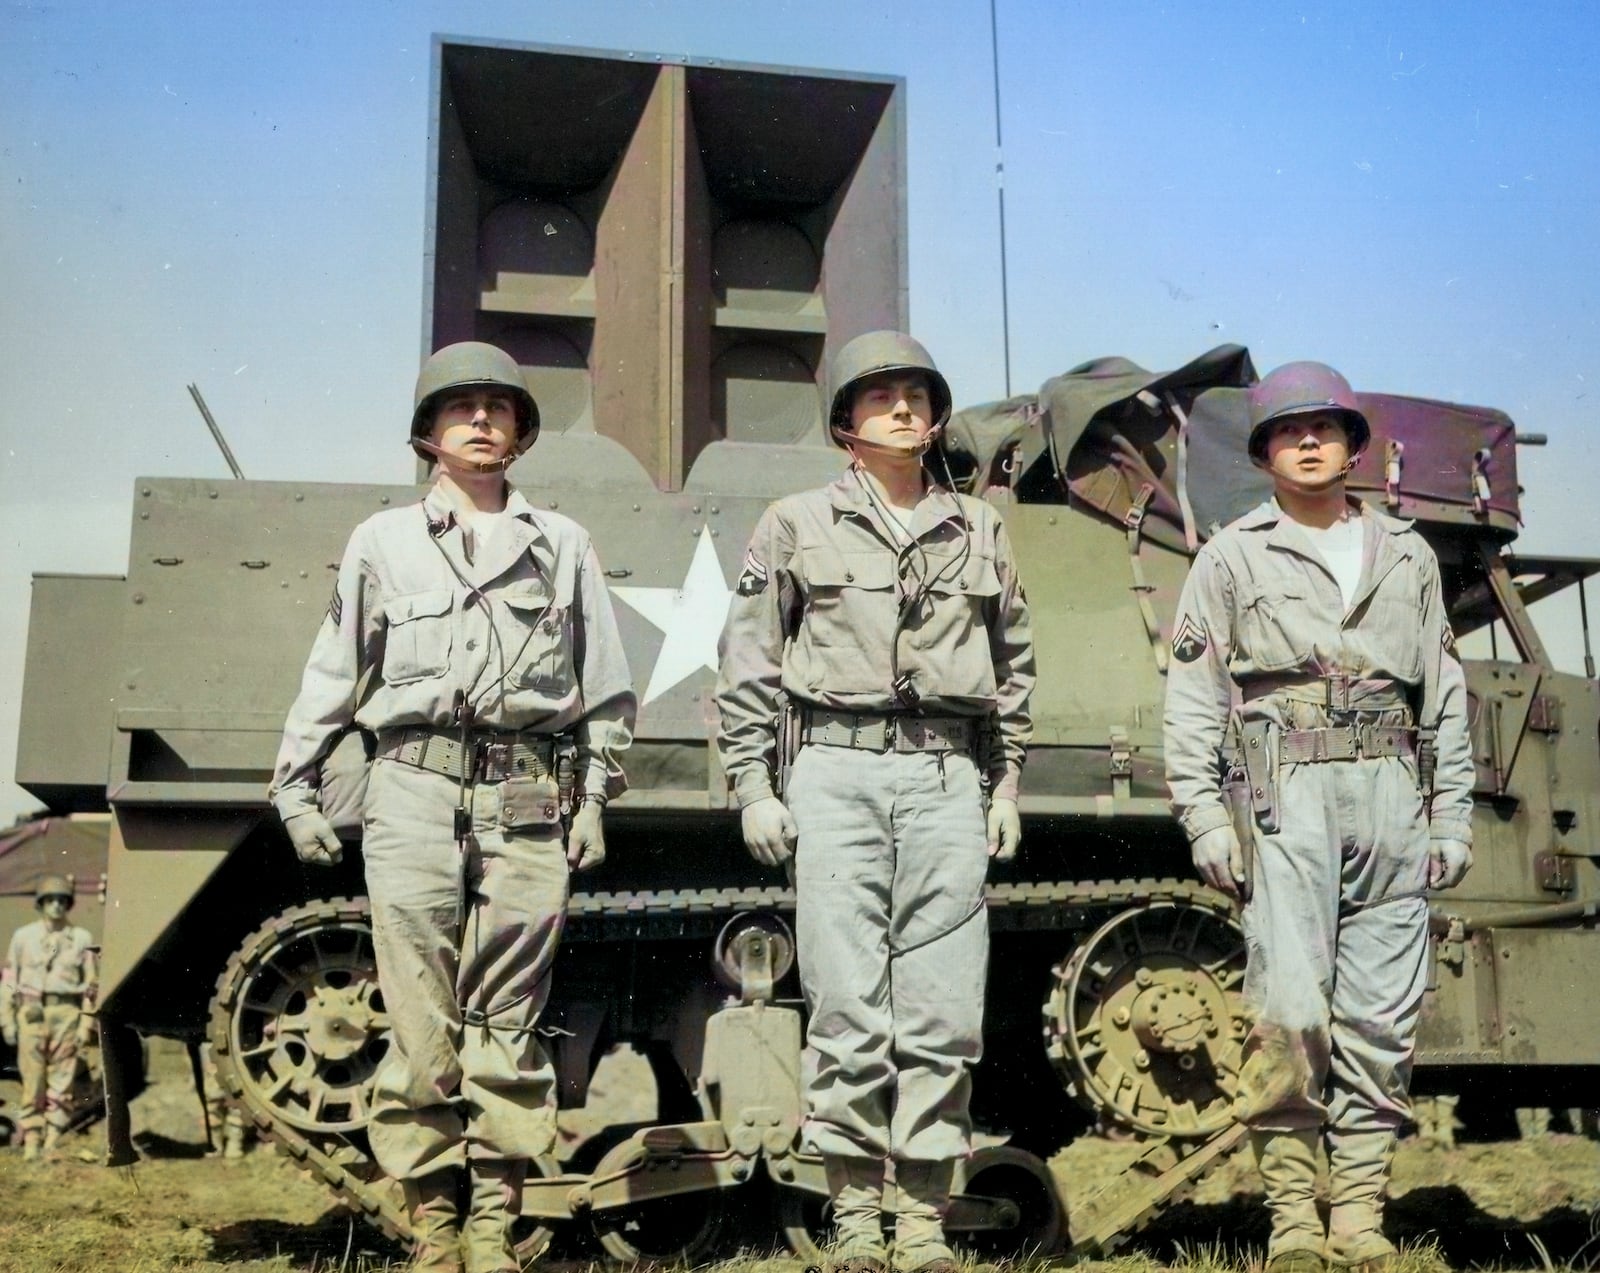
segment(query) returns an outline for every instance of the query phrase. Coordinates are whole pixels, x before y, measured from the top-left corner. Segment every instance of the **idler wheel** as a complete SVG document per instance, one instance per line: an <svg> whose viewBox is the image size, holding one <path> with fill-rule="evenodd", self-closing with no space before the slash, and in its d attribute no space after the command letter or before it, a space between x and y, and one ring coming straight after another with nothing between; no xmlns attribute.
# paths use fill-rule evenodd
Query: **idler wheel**
<svg viewBox="0 0 1600 1273"><path fill-rule="evenodd" d="M364 899L340 899L291 908L256 930L232 958L219 981L211 1026L215 1062L233 1068L247 1103L303 1132L324 1135L354 1132L366 1124L377 1069L388 1048L388 1022L377 979L368 908Z"/></svg>

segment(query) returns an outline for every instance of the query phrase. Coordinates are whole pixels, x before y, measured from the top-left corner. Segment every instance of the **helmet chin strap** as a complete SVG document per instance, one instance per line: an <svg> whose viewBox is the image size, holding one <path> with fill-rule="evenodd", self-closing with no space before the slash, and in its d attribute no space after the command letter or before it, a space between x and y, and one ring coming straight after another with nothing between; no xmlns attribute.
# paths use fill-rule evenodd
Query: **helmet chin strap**
<svg viewBox="0 0 1600 1273"><path fill-rule="evenodd" d="M506 471L521 454L521 450L515 450L500 459L491 461L474 461L446 452L431 442L421 438L414 438L409 442L413 450L426 458L429 454L444 467L470 473L487 474Z"/></svg>
<svg viewBox="0 0 1600 1273"><path fill-rule="evenodd" d="M836 425L831 427L831 433L835 440L848 449L860 449L901 458L921 457L932 447L943 431L943 425L934 425L920 442L907 445L873 442L860 437L854 432Z"/></svg>

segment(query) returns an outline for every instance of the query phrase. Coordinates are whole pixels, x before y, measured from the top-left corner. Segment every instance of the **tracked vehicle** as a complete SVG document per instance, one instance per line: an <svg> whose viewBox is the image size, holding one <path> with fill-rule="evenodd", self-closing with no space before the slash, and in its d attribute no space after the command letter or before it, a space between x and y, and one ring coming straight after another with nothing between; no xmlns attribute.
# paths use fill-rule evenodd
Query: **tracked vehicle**
<svg viewBox="0 0 1600 1273"><path fill-rule="evenodd" d="M561 1079L561 1154L530 1173L520 1247L533 1256L562 1227L589 1227L614 1257L697 1258L715 1245L736 1199L772 1208L757 1230L809 1255L826 1217L820 1164L797 1147L801 1024L787 882L745 854L713 740L715 642L751 528L770 499L829 480L843 461L823 440L822 383L829 354L862 330L906 326L904 85L890 79L438 40L425 276L426 351L461 338L491 340L516 356L543 411L543 437L510 475L536 507L558 508L590 529L611 584L641 703L628 792L607 810L609 861L576 881L546 1029ZM1160 717L1173 606L1196 544L1266 492L1243 457L1250 354L1228 345L1163 374L1114 358L1084 364L1029 395L959 413L947 434L961 484L1002 506L1035 616L1040 672L1019 860L993 872L986 1052L973 1097L985 1144L966 1166L950 1227L980 1251L1112 1247L1240 1141L1229 1112L1244 1034L1242 939L1227 900L1196 883L1160 781ZM123 1075L141 1033L210 1040L221 1082L256 1126L376 1225L405 1235L399 1192L372 1162L363 1132L372 1077L388 1043L355 842L334 870L300 867L264 797L279 733L351 527L375 509L418 499L419 488L146 478L135 483L127 576L35 581L17 780L55 809L112 812L103 996L113 1161L129 1156ZM1597 1040L1574 998L1600 969L1594 914L1600 895L1600 684L1554 671L1526 605L1599 570L1600 561L1516 558L1509 547L1520 525L1514 424L1496 411L1371 393L1375 441L1354 478L1358 493L1420 523L1441 557L1458 635L1489 628L1506 647L1468 663L1477 769L1477 866L1461 890L1441 898L1418 1086L1490 1081L1548 1104L1579 1103L1596 1078ZM1065 1216L1045 1159L1077 1137L1112 1129L1134 1141L1134 1162L1108 1205ZM595 1064L624 1044L649 1065L648 1109L600 1093ZM399 446L410 372L392 385Z"/></svg>

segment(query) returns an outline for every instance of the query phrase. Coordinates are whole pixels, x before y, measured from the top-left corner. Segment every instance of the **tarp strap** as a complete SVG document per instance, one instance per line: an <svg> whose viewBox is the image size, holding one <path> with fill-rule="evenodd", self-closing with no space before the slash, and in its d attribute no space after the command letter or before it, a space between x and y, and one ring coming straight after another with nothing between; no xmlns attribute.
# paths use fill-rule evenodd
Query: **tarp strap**
<svg viewBox="0 0 1600 1273"><path fill-rule="evenodd" d="M1134 591L1159 672L1165 676L1169 663L1169 654L1150 597L1153 588L1145 578L1140 557L1141 532L1148 505L1156 489L1152 483L1144 483L1140 488L1124 518Z"/></svg>
<svg viewBox="0 0 1600 1273"><path fill-rule="evenodd" d="M1187 476L1189 419L1174 393L1168 392L1165 396L1166 403L1178 424L1177 443L1177 496L1182 518L1186 548L1191 555L1198 551L1198 534L1192 506L1189 498Z"/></svg>
<svg viewBox="0 0 1600 1273"><path fill-rule="evenodd" d="M1403 442L1391 439L1386 443L1385 468L1385 501L1391 509L1398 508L1400 501L1400 488L1405 446Z"/></svg>
<svg viewBox="0 0 1600 1273"><path fill-rule="evenodd" d="M1488 467L1491 457L1491 451L1487 448L1481 448L1474 452L1472 475L1472 500L1474 513L1481 516L1487 512L1491 494L1491 487L1488 472Z"/></svg>

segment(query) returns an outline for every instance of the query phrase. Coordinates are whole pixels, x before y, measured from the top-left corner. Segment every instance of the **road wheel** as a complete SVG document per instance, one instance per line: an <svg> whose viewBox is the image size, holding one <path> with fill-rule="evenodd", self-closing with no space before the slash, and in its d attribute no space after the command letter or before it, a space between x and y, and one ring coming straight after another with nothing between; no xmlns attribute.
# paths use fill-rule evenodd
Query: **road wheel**
<svg viewBox="0 0 1600 1273"><path fill-rule="evenodd" d="M692 1193L642 1201L625 1206L593 1211L590 1221L605 1252L625 1264L693 1265L702 1259L716 1243L724 1219L724 1201L721 1190L713 1188ZM646 1150L631 1139L618 1144L600 1160L593 1175L598 1178L623 1170L639 1160Z"/></svg>

